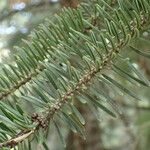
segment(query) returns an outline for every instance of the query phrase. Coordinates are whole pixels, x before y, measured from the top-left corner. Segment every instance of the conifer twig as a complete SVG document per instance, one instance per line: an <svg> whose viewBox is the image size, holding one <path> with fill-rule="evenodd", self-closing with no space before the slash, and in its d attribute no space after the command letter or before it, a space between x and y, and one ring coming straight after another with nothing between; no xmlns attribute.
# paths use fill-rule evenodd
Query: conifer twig
<svg viewBox="0 0 150 150"><path fill-rule="evenodd" d="M49 121L51 121L56 113L59 112L64 105L64 104L68 103L68 98L83 89L81 88L86 85L87 86L94 78L99 72L100 74L102 70L106 69L107 66L110 65L113 59L116 58L117 54L125 47L128 42L123 39L120 39L119 42L115 47L111 48L110 49L104 57L102 57L102 60L98 67L93 67L90 71L85 74L80 78L79 82L76 83L74 87L70 89L63 95L61 99L57 99L56 102L50 109L46 110L45 109L46 115L45 117L34 117L33 122L34 122L38 123L36 127L32 130L28 131L24 131L20 132L22 133L18 138L18 135L12 139L0 144L1 147L13 147L17 145L20 142L27 138L37 130L40 128L47 128L49 124ZM146 17L140 14L142 14L141 12L139 15L140 24L138 24L138 22L131 21L129 24L131 25L132 29L132 30L127 33L126 32L127 36L131 36L131 38L133 38L137 30L141 30L147 22L148 21L144 18ZM135 20L134 18L133 20ZM114 55L115 53L115 57Z"/></svg>
<svg viewBox="0 0 150 150"><path fill-rule="evenodd" d="M114 54L116 54L117 55L125 45L124 46L124 41L122 40L120 40L120 42L116 47L115 49L111 49L107 55L103 57L102 62L100 65L101 66L97 69L98 68L92 68L91 71L90 71L82 77L79 81L75 86L74 88L69 90L65 95L63 95L61 100L56 100L56 102L50 109L48 114L46 118L46 122L51 120L53 118L54 114L58 112L63 106L64 104L68 102L68 97L73 95L77 92L81 90L83 85L87 85L90 81L91 82L94 77L108 66L110 67L112 59L114 58ZM132 38L134 36L134 32L136 32L136 25L137 27L136 23L135 23L130 34ZM142 27L146 24L144 16L141 16L141 19L142 21L140 26ZM131 20L130 25L134 24L133 23Z"/></svg>
<svg viewBox="0 0 150 150"><path fill-rule="evenodd" d="M23 141L33 134L35 131L33 130L29 130L31 131L22 131L17 135L15 135L17 136L3 143L0 143L0 148L6 147L13 148L14 147L19 143Z"/></svg>

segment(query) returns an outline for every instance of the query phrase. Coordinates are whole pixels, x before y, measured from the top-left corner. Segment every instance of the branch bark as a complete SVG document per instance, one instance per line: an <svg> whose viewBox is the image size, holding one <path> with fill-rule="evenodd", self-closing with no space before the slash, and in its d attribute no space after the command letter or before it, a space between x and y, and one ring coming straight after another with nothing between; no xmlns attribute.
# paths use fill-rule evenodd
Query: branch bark
<svg viewBox="0 0 150 150"><path fill-rule="evenodd" d="M77 8L77 7L79 3L79 1L77 0L60 0L61 5L62 7L66 7Z"/></svg>

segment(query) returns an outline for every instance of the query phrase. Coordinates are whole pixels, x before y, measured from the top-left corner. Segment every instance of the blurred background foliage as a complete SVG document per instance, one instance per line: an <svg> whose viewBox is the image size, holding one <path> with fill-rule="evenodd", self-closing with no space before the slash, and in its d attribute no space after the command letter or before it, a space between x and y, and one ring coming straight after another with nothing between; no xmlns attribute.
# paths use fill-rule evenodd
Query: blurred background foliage
<svg viewBox="0 0 150 150"><path fill-rule="evenodd" d="M140 95L141 101L137 101L131 100L131 98L126 96L122 97L122 96L115 95L115 100L119 103L121 111L123 112L122 118L115 119L100 111L99 116L95 117L86 106L80 108L80 110L85 117L87 121L85 128L87 135L87 140L83 140L78 136L64 128L64 133L66 133L67 149L70 150L133 150L150 150L150 92L149 88L130 87L130 83L123 80L122 81L123 84L129 84L129 87L135 91ZM26 39L30 39L30 36L28 36L39 24L43 22L45 18L52 20L55 13L59 13L62 7L71 7L76 8L79 1L75 0L0 0L0 64L3 65L9 63L14 63L14 59L13 55L17 53L13 47L22 45L22 38ZM139 56L127 49L124 55L130 56L132 62L135 67L139 68L149 81L150 79L150 61L142 56ZM150 47L150 38L149 29L148 31L143 32L141 36L144 40L137 41L137 45L141 50L149 51ZM58 150L63 149L61 142L59 144L58 136L56 132L52 130L50 136L48 140L48 143L52 150ZM121 69L128 69L127 67L120 63ZM35 144L36 149L40 149L40 146ZM120 77L114 74L116 79L117 77L120 81ZM80 107L80 103L76 105Z"/></svg>

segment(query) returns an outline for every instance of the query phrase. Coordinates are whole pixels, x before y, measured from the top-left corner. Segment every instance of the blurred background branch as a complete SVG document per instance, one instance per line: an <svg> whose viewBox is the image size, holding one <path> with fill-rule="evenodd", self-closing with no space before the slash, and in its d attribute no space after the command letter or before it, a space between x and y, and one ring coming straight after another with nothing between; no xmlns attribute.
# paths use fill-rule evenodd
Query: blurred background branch
<svg viewBox="0 0 150 150"><path fill-rule="evenodd" d="M22 3L22 6L20 3L20 9L19 7L8 11L2 11L0 17L0 22L6 19L8 19L8 17L10 17L15 14L19 12L31 11L31 9L39 9L37 8L42 7L46 5L52 5L56 3L56 2L60 2L58 1L45 0L41 0L43 1L33 3L29 3L29 4Z"/></svg>

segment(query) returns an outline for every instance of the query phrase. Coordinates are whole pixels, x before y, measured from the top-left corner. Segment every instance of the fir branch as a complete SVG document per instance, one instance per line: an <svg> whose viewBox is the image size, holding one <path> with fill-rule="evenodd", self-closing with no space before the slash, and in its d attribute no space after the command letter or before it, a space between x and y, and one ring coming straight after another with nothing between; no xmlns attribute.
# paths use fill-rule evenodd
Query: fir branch
<svg viewBox="0 0 150 150"><path fill-rule="evenodd" d="M43 65L39 64L36 66L37 67L33 69L32 72L28 72L28 74L24 76L23 77L22 79L17 81L15 84L16 85L13 85L6 89L0 93L0 101L4 100L5 99L10 95L12 95L22 87L28 83L29 83L34 79L32 78L36 77L42 73L46 67ZM87 33L93 28L89 27L91 28L84 28L82 33ZM46 56L51 50L52 49L47 49L49 48L45 49L45 53L47 52ZM92 26L95 27L96 27L96 22L92 22ZM48 57L44 58L41 60L40 61L44 62L46 58Z"/></svg>
<svg viewBox="0 0 150 150"><path fill-rule="evenodd" d="M53 119L54 115L60 111L60 109L69 101L67 101L69 96L71 96L77 92L79 92L82 88L83 85L86 85L86 87L88 83L91 82L96 75L96 74L101 72L103 70L109 65L109 67L113 58L114 60L114 52L117 56L118 53L120 53L121 49L127 45L124 45L124 41L121 41L118 45L115 50L113 49L111 49L107 56L104 57L102 62L99 68L98 69L94 68L80 79L80 82L76 84L75 88L68 91L64 96L63 95L61 100L57 100L57 101L50 109L46 118L43 118L43 120L40 120L44 123L38 123L36 129L39 129L41 126L43 129L43 126L47 128L49 124L49 121ZM21 136L17 137L14 138L6 142L1 144L0 146L3 147L13 147L17 145L18 143L23 141L24 140L36 131L37 130L31 130L31 131L23 133L24 131L22 132ZM146 22L144 20L142 23L141 21L141 26L144 26ZM134 31L134 27L132 31L130 34L130 35L134 35L135 29ZM40 122L35 119L34 121ZM143 17L142 15L142 19L144 19ZM133 22L129 23L132 24L132 23Z"/></svg>
<svg viewBox="0 0 150 150"><path fill-rule="evenodd" d="M64 105L65 104L69 102L67 101L69 97L74 95L76 93L80 92L80 90L85 90L81 87L86 86L87 86L97 74L102 72L108 65L110 68L110 64L112 67L112 60L114 59L114 55L116 59L116 57L127 44L130 44L128 43L124 43L127 41L121 40L119 44L117 45L115 49L111 49L107 55L102 59L102 63L100 65L98 69L96 68L95 67L90 70L87 74L83 76L75 86L74 89L70 89L67 93L63 95L61 100L56 100L56 103L51 107L47 116L45 120L46 124L48 119L50 121L54 116ZM132 26L132 30L131 33L127 33L131 35L131 38L133 38L133 37L137 31L138 22L134 22L134 27L133 25L133 21L131 21L130 24ZM140 23L140 30L142 29L147 22L143 15L141 15L140 18L142 21ZM141 11L140 14L142 14L143 13ZM133 20L135 20L134 18Z"/></svg>
<svg viewBox="0 0 150 150"><path fill-rule="evenodd" d="M44 70L45 69L46 69L43 65L39 64L37 64L36 68L34 68L32 72L30 72L26 75L20 80L16 81L15 85L11 85L11 86L0 93L0 101L7 98L10 95L12 95L22 87L28 83L30 83L33 78L36 77L41 74ZM84 34L89 32L92 28L91 27L89 28L84 28L82 33L84 33ZM96 27L97 23L96 25L96 18L93 18L94 22L93 22L90 24L94 27ZM46 49L45 52L51 51L51 49ZM44 62L46 58L45 58L41 60L40 61ZM38 3L37 6L39 6Z"/></svg>
<svg viewBox="0 0 150 150"><path fill-rule="evenodd" d="M13 86L8 89L4 92L3 91L0 95L0 101L6 98L10 95L14 93L15 91L19 90L19 88L30 82L34 77L38 76L40 72L41 72L46 68L44 66L41 65L37 66L37 67L34 71L34 72L29 74L28 76L23 78L24 79L19 81L16 83L17 84Z"/></svg>
<svg viewBox="0 0 150 150"><path fill-rule="evenodd" d="M71 88L68 90L62 95L61 94L61 99L56 99L56 103L53 104L50 108L51 109L45 109L44 112L45 112L44 115L46 114L46 116L42 117L33 116L32 118L33 120L32 121L37 123L37 125L34 129L29 131L27 129L27 132L23 130L21 136L19 136L19 140L18 140L17 136L12 139L0 144L3 147L8 146L6 147L11 147L13 146L12 142L13 143L17 141L17 143L15 143L14 146L20 142L27 138L37 130L39 130L39 128L47 128L49 124L49 120L50 122L54 117L55 114L61 110L64 105L64 104L68 103L68 100L71 95L71 97L75 94L80 92L80 90L84 90L83 87L83 86L88 87L88 85L95 77L98 73L101 74L103 70L104 70L109 66L111 65L112 61L116 58L117 58L118 53L120 53L123 48L129 45L133 39L138 37L137 33L143 29L149 23L147 20L147 13L143 13L143 11L142 11L134 16L131 20L130 18L130 22L126 22L124 29L127 28L128 30L129 31L125 33L124 32L125 36L122 40L122 38L118 39L119 42L113 43L111 40L111 38L109 42L113 45L111 45L112 47L108 49L107 50L107 45L105 46L105 42L102 43L104 44L106 52L98 66L93 66L86 74L82 74L78 83L77 81L73 88ZM119 30L116 34L117 37L119 37L118 34L124 34L119 32L121 32L125 31ZM106 16L110 19L106 12L104 12ZM80 36L86 37L84 36L80 33ZM107 31L110 28L106 28ZM101 13L104 11L102 10L100 13ZM113 27L115 28L114 25L113 23ZM102 41L103 41L103 37L102 36ZM90 55L93 57L94 60L94 56ZM137 20L137 16L138 14L138 18ZM116 29L112 30L115 31L115 30ZM113 17L112 20L114 19Z"/></svg>

